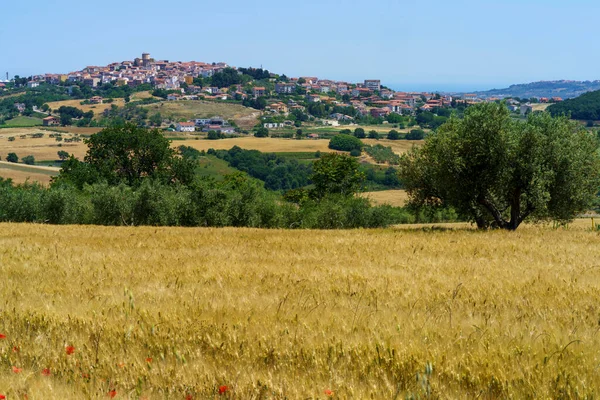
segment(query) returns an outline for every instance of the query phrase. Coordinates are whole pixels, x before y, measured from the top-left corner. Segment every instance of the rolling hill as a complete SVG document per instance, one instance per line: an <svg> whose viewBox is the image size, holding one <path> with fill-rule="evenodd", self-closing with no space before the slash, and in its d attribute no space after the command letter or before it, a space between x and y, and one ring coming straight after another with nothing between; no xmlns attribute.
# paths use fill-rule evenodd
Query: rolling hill
<svg viewBox="0 0 600 400"><path fill-rule="evenodd" d="M597 90L600 90L600 80L590 81L557 80L559 81L542 81L524 84L516 84L504 89L494 89L486 91L475 92L478 96L483 98L494 97L518 97L522 98L541 97L559 97L566 99L577 97L584 93Z"/></svg>

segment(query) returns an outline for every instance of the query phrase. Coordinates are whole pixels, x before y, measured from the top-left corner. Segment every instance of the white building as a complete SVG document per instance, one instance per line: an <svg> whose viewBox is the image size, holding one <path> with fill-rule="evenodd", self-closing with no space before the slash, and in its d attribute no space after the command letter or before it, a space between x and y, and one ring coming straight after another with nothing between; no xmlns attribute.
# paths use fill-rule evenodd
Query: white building
<svg viewBox="0 0 600 400"><path fill-rule="evenodd" d="M177 124L176 129L177 132L194 132L195 130L195 122L181 122Z"/></svg>

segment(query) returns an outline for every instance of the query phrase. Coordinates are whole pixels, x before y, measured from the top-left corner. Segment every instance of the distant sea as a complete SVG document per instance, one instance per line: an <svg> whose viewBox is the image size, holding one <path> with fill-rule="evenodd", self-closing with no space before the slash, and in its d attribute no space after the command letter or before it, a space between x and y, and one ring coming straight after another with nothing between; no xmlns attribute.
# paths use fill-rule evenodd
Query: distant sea
<svg viewBox="0 0 600 400"><path fill-rule="evenodd" d="M410 92L440 92L453 93L458 92L463 93L477 91L486 91L491 89L508 87L510 85L496 84L498 85L490 84L458 84L446 83L442 84L426 83L403 83L391 84L383 82L381 83L395 91Z"/></svg>

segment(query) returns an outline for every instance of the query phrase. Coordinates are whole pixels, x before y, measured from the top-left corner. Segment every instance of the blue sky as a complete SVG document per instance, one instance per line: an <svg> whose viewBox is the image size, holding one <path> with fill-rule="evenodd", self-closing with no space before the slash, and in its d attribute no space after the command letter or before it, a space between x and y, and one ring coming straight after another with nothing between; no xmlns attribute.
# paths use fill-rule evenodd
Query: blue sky
<svg viewBox="0 0 600 400"><path fill-rule="evenodd" d="M83 2L79 0L3 1L0 5L0 73L25 76L47 72L69 72L90 65L104 65L114 61L131 60L143 52L150 52L154 58L173 60L223 61L236 66L262 66L273 72L354 81L376 78L397 89L416 90L484 89L540 80L566 79L581 80L599 79L600 54L595 50L597 18L600 11L600 2L589 0L431 0L427 2L399 0L345 0L262 1L230 0L225 1L179 0L174 2L151 0L125 0L118 2Z"/></svg>

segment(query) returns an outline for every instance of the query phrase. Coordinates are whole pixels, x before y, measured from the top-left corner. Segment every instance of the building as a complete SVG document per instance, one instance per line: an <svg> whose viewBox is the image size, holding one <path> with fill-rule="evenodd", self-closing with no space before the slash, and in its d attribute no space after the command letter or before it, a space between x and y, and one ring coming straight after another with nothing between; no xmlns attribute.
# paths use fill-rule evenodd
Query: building
<svg viewBox="0 0 600 400"><path fill-rule="evenodd" d="M306 100L311 103L316 103L321 102L321 99L319 95L315 94L309 94L307 95L306 96Z"/></svg>
<svg viewBox="0 0 600 400"><path fill-rule="evenodd" d="M372 91L379 91L381 88L381 81L379 80L365 80L364 83L364 87Z"/></svg>
<svg viewBox="0 0 600 400"><path fill-rule="evenodd" d="M89 100L91 104L102 104L103 102L103 98L99 96L94 96L89 99Z"/></svg>
<svg viewBox="0 0 600 400"><path fill-rule="evenodd" d="M266 96L266 91L265 87L253 87L252 89L252 93L254 97Z"/></svg>
<svg viewBox="0 0 600 400"><path fill-rule="evenodd" d="M370 112L371 116L376 118L379 117L383 117L387 116L390 112L390 110L386 108L374 108L370 110Z"/></svg>
<svg viewBox="0 0 600 400"><path fill-rule="evenodd" d="M194 132L195 130L195 122L179 122L176 126L176 131L179 132Z"/></svg>
<svg viewBox="0 0 600 400"><path fill-rule="evenodd" d="M31 88L35 88L39 86L39 82L37 81L29 81L27 84L28 87Z"/></svg>
<svg viewBox="0 0 600 400"><path fill-rule="evenodd" d="M530 104L520 105L520 111L521 115L526 115L532 112L533 111L533 107Z"/></svg>
<svg viewBox="0 0 600 400"><path fill-rule="evenodd" d="M277 83L275 86L275 92L279 94L291 94L295 93L296 85L293 83Z"/></svg>
<svg viewBox="0 0 600 400"><path fill-rule="evenodd" d="M43 121L43 126L56 126L60 124L60 123L59 119L53 116L47 116L49 117L45 117L42 121Z"/></svg>

